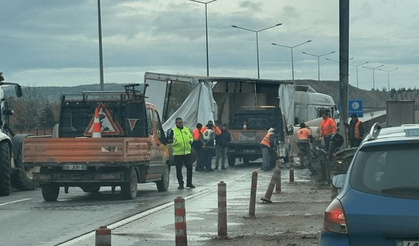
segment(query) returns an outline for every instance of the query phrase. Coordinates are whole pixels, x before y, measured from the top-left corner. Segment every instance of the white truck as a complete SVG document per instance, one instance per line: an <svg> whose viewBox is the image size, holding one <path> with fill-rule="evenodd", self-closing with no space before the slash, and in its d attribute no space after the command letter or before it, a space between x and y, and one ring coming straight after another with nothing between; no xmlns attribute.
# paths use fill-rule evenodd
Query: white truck
<svg viewBox="0 0 419 246"><path fill-rule="evenodd" d="M15 134L9 125L9 116L13 115L13 110L10 109L8 103L5 99L4 92L2 86L5 85L14 85L17 98L22 96L22 90L20 84L9 82L4 82L4 78L1 71L0 73L0 99L1 103L0 134L0 196L8 196L12 186L20 190L32 190L36 188L37 184L33 182L32 173L32 169L26 168L22 162L22 140L29 135L25 134Z"/></svg>
<svg viewBox="0 0 419 246"><path fill-rule="evenodd" d="M415 122L415 101L387 101L386 104L386 123L387 127L395 126L399 126L403 124L414 124Z"/></svg>
<svg viewBox="0 0 419 246"><path fill-rule="evenodd" d="M279 130L279 138L280 144L279 155L285 159L289 154L291 128L296 124L320 117L318 112L325 110L334 113L335 109L335 104L331 96L319 93L309 86L296 86L293 81L228 77L213 77L165 74L145 72L145 83L149 85L150 94L160 95L165 91L165 97L151 96L152 102L163 111L164 130L173 127L176 117L182 117L186 125L193 129L198 122L205 125L208 120L213 120L218 125L227 123L233 138L228 151L230 165L234 165L236 158L241 158L244 163L261 157L259 143L269 128L274 127ZM190 94L181 105L173 108L171 96L176 85ZM169 111L173 112L169 118Z"/></svg>

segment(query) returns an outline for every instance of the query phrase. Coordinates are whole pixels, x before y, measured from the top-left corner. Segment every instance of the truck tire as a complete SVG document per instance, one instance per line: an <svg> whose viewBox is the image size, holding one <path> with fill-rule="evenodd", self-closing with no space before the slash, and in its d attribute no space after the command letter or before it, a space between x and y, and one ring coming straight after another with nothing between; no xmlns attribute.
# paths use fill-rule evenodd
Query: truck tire
<svg viewBox="0 0 419 246"><path fill-rule="evenodd" d="M235 166L235 162L236 160L235 156L228 156L228 162L229 166Z"/></svg>
<svg viewBox="0 0 419 246"><path fill-rule="evenodd" d="M9 148L9 144L6 142L0 142L0 196L7 196L10 194L11 184L10 175L11 157Z"/></svg>
<svg viewBox="0 0 419 246"><path fill-rule="evenodd" d="M45 201L56 201L58 197L59 193L60 186L53 184L43 184L41 187L42 191L42 195Z"/></svg>
<svg viewBox="0 0 419 246"><path fill-rule="evenodd" d="M165 167L164 166L161 180L157 181L156 183L157 189L159 192L163 192L168 190L169 184L170 169L169 168L166 164Z"/></svg>
<svg viewBox="0 0 419 246"><path fill-rule="evenodd" d="M137 177L136 172L134 168L131 168L127 171L129 172L128 175L127 174L129 180L121 185L121 189L122 197L124 200L131 200L137 197Z"/></svg>
<svg viewBox="0 0 419 246"><path fill-rule="evenodd" d="M16 156L15 159L15 168L12 174L11 179L12 185L18 189L22 191L33 190L38 186L37 182L33 182L33 172L38 172L39 167L29 168L25 166L22 160L22 147L20 146Z"/></svg>

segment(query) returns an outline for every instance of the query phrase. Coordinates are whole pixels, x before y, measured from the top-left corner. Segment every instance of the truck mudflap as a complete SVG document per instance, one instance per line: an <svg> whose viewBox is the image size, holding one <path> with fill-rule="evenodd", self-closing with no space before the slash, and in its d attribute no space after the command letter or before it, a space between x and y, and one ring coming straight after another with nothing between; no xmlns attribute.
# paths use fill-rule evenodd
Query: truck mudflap
<svg viewBox="0 0 419 246"><path fill-rule="evenodd" d="M79 172L75 171L73 172L65 172L43 173L34 173L33 176L35 181L41 184L60 183L97 183L101 182L112 183L120 183L124 181L124 176L122 171L118 172L94 173L96 172Z"/></svg>

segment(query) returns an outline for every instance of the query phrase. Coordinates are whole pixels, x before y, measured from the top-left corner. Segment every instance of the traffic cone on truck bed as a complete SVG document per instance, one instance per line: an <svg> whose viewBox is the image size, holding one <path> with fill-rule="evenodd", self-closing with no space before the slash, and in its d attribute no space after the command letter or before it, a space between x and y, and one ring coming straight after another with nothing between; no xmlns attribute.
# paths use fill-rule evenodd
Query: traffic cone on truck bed
<svg viewBox="0 0 419 246"><path fill-rule="evenodd" d="M96 108L95 111L94 117L93 130L92 137L95 138L101 138L101 127L99 117L99 108Z"/></svg>

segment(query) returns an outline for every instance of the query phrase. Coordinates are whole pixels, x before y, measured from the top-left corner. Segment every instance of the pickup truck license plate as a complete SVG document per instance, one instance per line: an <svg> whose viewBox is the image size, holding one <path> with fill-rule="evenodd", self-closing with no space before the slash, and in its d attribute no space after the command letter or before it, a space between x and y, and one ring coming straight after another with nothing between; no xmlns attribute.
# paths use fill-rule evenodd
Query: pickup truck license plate
<svg viewBox="0 0 419 246"><path fill-rule="evenodd" d="M63 166L63 170L87 170L87 166L86 165L78 164L66 164L64 165Z"/></svg>
<svg viewBox="0 0 419 246"><path fill-rule="evenodd" d="M395 245L400 246L419 246L419 240L413 241L407 241L403 240L405 241L397 241L397 244Z"/></svg>

